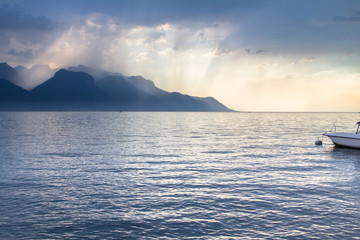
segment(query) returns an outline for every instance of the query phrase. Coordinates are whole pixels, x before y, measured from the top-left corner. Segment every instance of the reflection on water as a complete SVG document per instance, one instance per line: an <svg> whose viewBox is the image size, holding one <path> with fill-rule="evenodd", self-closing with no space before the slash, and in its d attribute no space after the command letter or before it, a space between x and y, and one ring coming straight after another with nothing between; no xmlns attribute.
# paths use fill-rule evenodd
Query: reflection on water
<svg viewBox="0 0 360 240"><path fill-rule="evenodd" d="M137 113L65 112L29 113L0 113L0 239L77 239L88 238L105 239L214 238L277 239L357 239L360 235L360 188L360 150L333 147L331 141L324 138L323 146L314 146L314 141L335 122L341 130L350 131L359 114L277 113Z"/></svg>

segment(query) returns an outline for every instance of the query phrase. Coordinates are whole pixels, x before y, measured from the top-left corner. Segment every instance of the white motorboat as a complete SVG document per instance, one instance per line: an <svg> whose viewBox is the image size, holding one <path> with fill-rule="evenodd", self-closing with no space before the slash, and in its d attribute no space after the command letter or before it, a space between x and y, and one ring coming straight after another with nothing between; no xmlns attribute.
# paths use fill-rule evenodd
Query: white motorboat
<svg viewBox="0 0 360 240"><path fill-rule="evenodd" d="M355 132L353 133L345 133L335 132L337 131L333 132L324 133L323 135L329 137L333 143L337 146L347 147L351 148L355 148L360 149L360 131L359 133L360 127L360 122L357 122L357 128Z"/></svg>

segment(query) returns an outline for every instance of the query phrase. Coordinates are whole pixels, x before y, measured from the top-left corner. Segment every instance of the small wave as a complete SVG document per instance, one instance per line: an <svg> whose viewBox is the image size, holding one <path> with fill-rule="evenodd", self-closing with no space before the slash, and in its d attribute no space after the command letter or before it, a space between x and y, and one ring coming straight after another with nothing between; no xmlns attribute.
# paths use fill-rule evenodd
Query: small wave
<svg viewBox="0 0 360 240"><path fill-rule="evenodd" d="M156 158L176 158L180 157L180 155L174 154L136 154L132 155L125 155L123 156L132 157L139 157Z"/></svg>
<svg viewBox="0 0 360 240"><path fill-rule="evenodd" d="M66 153L46 153L43 155L48 156L63 157L67 158L71 158L86 157L90 155L82 153L77 153L70 152Z"/></svg>
<svg viewBox="0 0 360 240"><path fill-rule="evenodd" d="M29 134L18 134L14 136L18 137L32 137L35 135Z"/></svg>
<svg viewBox="0 0 360 240"><path fill-rule="evenodd" d="M195 136L190 136L190 138L204 138L202 136L198 136L194 135Z"/></svg>
<svg viewBox="0 0 360 240"><path fill-rule="evenodd" d="M224 150L226 151L220 151L215 150L211 151L205 151L201 153L216 154L226 154L235 153L235 151L228 151Z"/></svg>
<svg viewBox="0 0 360 240"><path fill-rule="evenodd" d="M312 172L322 170L326 170L330 169L328 167L320 166L292 166L280 167L272 166L267 169L267 171L271 171L286 172Z"/></svg>

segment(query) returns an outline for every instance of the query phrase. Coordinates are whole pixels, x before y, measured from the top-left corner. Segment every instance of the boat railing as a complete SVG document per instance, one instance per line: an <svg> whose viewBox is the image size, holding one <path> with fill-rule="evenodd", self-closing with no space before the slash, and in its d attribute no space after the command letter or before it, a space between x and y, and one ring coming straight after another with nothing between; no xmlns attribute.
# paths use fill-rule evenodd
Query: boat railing
<svg viewBox="0 0 360 240"><path fill-rule="evenodd" d="M328 132L325 132L325 134L328 133L336 133L337 131L337 126L334 124ZM359 123L355 132L355 134L360 134L360 125Z"/></svg>
<svg viewBox="0 0 360 240"><path fill-rule="evenodd" d="M336 125L334 124L330 130L329 132L337 132L336 131ZM334 130L335 131L333 131L333 130Z"/></svg>

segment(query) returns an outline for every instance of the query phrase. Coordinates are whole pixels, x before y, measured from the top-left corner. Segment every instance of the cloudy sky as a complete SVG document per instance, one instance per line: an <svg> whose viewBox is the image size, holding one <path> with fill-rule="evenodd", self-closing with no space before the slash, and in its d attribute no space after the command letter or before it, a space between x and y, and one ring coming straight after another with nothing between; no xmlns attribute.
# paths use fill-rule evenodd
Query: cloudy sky
<svg viewBox="0 0 360 240"><path fill-rule="evenodd" d="M354 0L219 0L104 0L100 1L80 0L63 1L35 0L0 0L0 57L2 62L7 62L14 67L20 64L29 67L36 64L48 64L53 68L82 64L122 73L126 75L141 75L154 81L158 87L171 91L175 91L198 96L213 96L231 108L242 111L360 111L360 1Z"/></svg>

